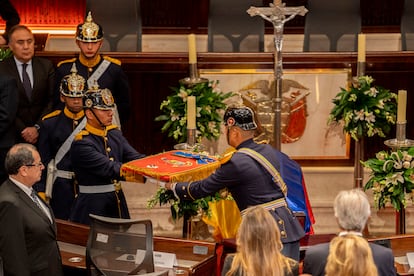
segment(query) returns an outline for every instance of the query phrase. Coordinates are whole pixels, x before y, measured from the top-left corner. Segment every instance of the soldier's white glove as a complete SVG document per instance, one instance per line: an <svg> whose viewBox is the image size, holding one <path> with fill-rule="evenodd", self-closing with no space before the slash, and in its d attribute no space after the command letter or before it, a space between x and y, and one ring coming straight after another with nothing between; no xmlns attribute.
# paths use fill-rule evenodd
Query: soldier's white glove
<svg viewBox="0 0 414 276"><path fill-rule="evenodd" d="M165 188L166 183L169 183L158 179L157 179L150 177L146 177L146 183L159 185L160 187Z"/></svg>

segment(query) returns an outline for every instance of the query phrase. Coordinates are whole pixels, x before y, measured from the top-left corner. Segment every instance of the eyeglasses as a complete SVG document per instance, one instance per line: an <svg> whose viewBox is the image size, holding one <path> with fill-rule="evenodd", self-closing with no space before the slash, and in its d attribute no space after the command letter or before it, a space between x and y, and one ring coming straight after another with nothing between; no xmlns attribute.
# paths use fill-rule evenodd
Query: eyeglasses
<svg viewBox="0 0 414 276"><path fill-rule="evenodd" d="M41 162L40 162L36 164L28 164L24 166L33 167L42 167L45 165Z"/></svg>

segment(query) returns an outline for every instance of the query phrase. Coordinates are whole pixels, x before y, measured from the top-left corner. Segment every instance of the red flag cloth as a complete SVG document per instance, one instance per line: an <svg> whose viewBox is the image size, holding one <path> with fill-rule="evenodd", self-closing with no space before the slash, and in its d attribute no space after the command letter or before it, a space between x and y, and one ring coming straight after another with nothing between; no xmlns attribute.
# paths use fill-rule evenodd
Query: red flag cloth
<svg viewBox="0 0 414 276"><path fill-rule="evenodd" d="M194 181L203 179L207 177L217 169L220 165L218 158L211 156L188 151L176 150L166 152L150 156L123 164L121 168L121 175L125 177L127 181L132 181L139 180L141 175L151 177L162 181L171 182Z"/></svg>

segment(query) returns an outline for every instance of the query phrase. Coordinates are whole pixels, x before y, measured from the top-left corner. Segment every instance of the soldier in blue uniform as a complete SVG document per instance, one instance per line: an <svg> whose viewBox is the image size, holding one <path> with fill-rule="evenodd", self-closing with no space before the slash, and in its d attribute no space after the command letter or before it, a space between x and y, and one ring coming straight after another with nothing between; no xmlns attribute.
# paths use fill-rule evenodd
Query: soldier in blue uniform
<svg viewBox="0 0 414 276"><path fill-rule="evenodd" d="M114 101L110 90L93 87L85 93L83 100L85 113L87 120L85 128L81 132L77 134L72 144L71 153L72 161L76 178L78 183L79 193L76 199L69 220L85 224L90 224L89 213L108 217L121 218L130 218L126 200L119 181L122 180L120 173L120 169L123 163L144 157L144 155L139 153L131 146L118 128L112 124Z"/></svg>
<svg viewBox="0 0 414 276"><path fill-rule="evenodd" d="M177 197L183 200L192 200L215 194L219 190L226 188L230 191L242 214L246 207L260 205L269 210L279 226L283 245L282 254L299 261L299 240L305 235L304 230L287 205L285 197L286 189L284 181L276 171L280 166L275 149L268 145L255 143L253 139L257 128L252 109L244 107L232 107L227 109L224 116L228 144L237 149L228 161L219 168L209 177L201 181L177 183L165 183L165 188L173 190ZM273 166L276 170L268 169Z"/></svg>
<svg viewBox="0 0 414 276"><path fill-rule="evenodd" d="M76 39L76 43L80 50L79 57L62 61L57 65L56 74L57 83L59 83L63 76L69 74L72 64L75 63L79 74L87 80L87 87L90 88L97 83L100 87L109 89L113 94L119 115L120 124L124 124L130 115L130 86L126 75L121 66L121 62L117 59L99 54L99 51L103 42L103 30L101 26L93 21L90 11L85 22L77 26ZM59 103L58 99L59 93L56 88L55 97L55 105ZM116 119L118 124L118 119Z"/></svg>
<svg viewBox="0 0 414 276"><path fill-rule="evenodd" d="M41 181L35 185L35 189L44 199L49 201L56 218L67 220L69 218L70 210L76 195L76 187L70 154L70 150L71 144L76 133L83 129L85 123L82 98L85 91L85 79L78 74L74 65L71 73L63 78L60 85L60 98L65 106L63 110L57 110L43 117L41 125L42 130L39 136L39 144L38 149L43 161L47 166L47 170L43 170Z"/></svg>

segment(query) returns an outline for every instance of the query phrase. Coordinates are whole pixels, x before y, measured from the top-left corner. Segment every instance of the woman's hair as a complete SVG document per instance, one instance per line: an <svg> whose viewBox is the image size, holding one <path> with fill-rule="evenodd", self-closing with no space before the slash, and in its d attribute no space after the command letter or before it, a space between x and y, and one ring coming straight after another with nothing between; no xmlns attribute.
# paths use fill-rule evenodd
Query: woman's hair
<svg viewBox="0 0 414 276"><path fill-rule="evenodd" d="M281 254L282 244L280 238L280 232L275 220L269 212L261 207L255 206L247 209L240 225L237 236L237 252L234 257L231 267L225 276L236 275L239 269L243 272L242 275L249 276L257 276L261 275L272 276L280 276L284 275L284 271L291 271L289 259Z"/></svg>
<svg viewBox="0 0 414 276"><path fill-rule="evenodd" d="M327 276L347 276L351 275L356 276L377 276L378 272L372 256L371 248L366 240L362 237L352 234L336 237L331 241L329 253L325 270Z"/></svg>

